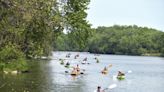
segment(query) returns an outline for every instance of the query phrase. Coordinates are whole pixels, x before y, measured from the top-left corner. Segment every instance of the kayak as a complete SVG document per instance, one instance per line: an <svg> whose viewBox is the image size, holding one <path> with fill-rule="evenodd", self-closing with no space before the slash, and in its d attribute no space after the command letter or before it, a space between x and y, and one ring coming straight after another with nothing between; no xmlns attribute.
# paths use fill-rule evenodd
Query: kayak
<svg viewBox="0 0 164 92"><path fill-rule="evenodd" d="M125 76L117 76L117 79L121 80L125 79Z"/></svg>
<svg viewBox="0 0 164 92"><path fill-rule="evenodd" d="M69 65L65 65L66 69L67 68L71 67Z"/></svg>
<svg viewBox="0 0 164 92"><path fill-rule="evenodd" d="M71 73L72 76L77 76L79 74L75 73Z"/></svg>
<svg viewBox="0 0 164 92"><path fill-rule="evenodd" d="M80 74L79 72L77 73L71 73L72 76L76 76Z"/></svg>
<svg viewBox="0 0 164 92"><path fill-rule="evenodd" d="M105 74L109 73L108 72L108 70L104 70L100 73Z"/></svg>
<svg viewBox="0 0 164 92"><path fill-rule="evenodd" d="M65 63L62 61L59 63L62 65Z"/></svg>
<svg viewBox="0 0 164 92"><path fill-rule="evenodd" d="M82 74L84 74L84 72L80 72L76 73L73 72L69 75L76 76Z"/></svg>
<svg viewBox="0 0 164 92"><path fill-rule="evenodd" d="M86 65L84 64L89 64L91 63L82 62L81 64Z"/></svg>
<svg viewBox="0 0 164 92"><path fill-rule="evenodd" d="M88 64L83 62L82 62L81 64Z"/></svg>

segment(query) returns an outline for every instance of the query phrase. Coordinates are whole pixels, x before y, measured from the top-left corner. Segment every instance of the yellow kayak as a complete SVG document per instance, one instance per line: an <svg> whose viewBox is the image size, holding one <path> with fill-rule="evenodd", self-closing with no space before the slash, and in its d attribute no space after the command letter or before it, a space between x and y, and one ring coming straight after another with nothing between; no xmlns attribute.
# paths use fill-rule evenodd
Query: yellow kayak
<svg viewBox="0 0 164 92"><path fill-rule="evenodd" d="M71 73L72 76L76 76L80 74L79 72L76 73L74 72Z"/></svg>
<svg viewBox="0 0 164 92"><path fill-rule="evenodd" d="M109 73L108 72L108 70L104 70L100 73L105 74Z"/></svg>
<svg viewBox="0 0 164 92"><path fill-rule="evenodd" d="M76 72L78 73L73 72L69 75L76 76L82 74L84 74L84 72Z"/></svg>

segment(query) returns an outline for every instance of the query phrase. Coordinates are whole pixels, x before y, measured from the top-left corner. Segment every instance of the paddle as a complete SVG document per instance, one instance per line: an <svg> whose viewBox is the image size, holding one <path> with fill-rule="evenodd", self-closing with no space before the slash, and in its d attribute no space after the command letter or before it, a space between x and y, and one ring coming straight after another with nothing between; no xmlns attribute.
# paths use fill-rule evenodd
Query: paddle
<svg viewBox="0 0 164 92"><path fill-rule="evenodd" d="M105 87L104 91L109 89L113 89L113 88L117 87L117 84L113 84L109 85L106 89Z"/></svg>
<svg viewBox="0 0 164 92"><path fill-rule="evenodd" d="M86 71L85 69L81 69L79 70ZM69 67L72 68L76 68L73 66Z"/></svg>
<svg viewBox="0 0 164 92"><path fill-rule="evenodd" d="M118 84L113 84L109 86L108 89L112 89L118 86L116 85Z"/></svg>
<svg viewBox="0 0 164 92"><path fill-rule="evenodd" d="M112 64L109 65L102 70L101 73L103 74L107 74L108 72L108 69L112 67ZM107 72L105 72L106 70ZM106 69L105 70L105 68L106 68Z"/></svg>
<svg viewBox="0 0 164 92"><path fill-rule="evenodd" d="M111 63L108 67L108 68L112 67L112 65Z"/></svg>
<svg viewBox="0 0 164 92"><path fill-rule="evenodd" d="M112 64L111 64L106 68L108 69L112 67Z"/></svg>
<svg viewBox="0 0 164 92"><path fill-rule="evenodd" d="M84 69L80 69L83 71L81 72L79 73L81 74L85 74L83 73L87 70ZM65 73L69 73L69 71L65 71ZM73 68L75 67L71 67L69 68Z"/></svg>
<svg viewBox="0 0 164 92"><path fill-rule="evenodd" d="M132 73L132 71L131 70L127 70L129 71L124 74L128 74L126 73Z"/></svg>
<svg viewBox="0 0 164 92"><path fill-rule="evenodd" d="M69 71L65 71L65 73L69 73ZM80 72L80 74L84 74L84 72Z"/></svg>

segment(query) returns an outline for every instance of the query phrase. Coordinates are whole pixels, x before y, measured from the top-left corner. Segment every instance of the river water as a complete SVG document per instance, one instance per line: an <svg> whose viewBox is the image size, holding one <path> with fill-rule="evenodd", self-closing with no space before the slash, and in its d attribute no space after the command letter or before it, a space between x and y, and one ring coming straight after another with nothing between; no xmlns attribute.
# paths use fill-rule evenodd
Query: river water
<svg viewBox="0 0 164 92"><path fill-rule="evenodd" d="M65 57L68 52L53 52L52 60L44 61L33 61L29 62L31 68L30 69L30 73L20 74L16 75L6 74L0 74L0 92L94 92L97 86L101 86L102 88L106 88L110 86L111 85L116 84L117 86L115 88L106 90L105 92L164 92L164 58L159 57L137 56L114 55L96 55L88 53L82 52L84 53L76 52L70 52L72 57L68 58ZM69 61L71 64L71 66L75 66L79 63L80 68L84 70L84 74L78 75L80 76L72 77L69 73L65 73L65 71L71 72L72 68L66 68L62 65L60 64L59 60L60 58L65 59L65 62ZM114 76L118 74L116 73L120 70L125 72L126 76L125 80L117 80ZM109 72L107 75L103 75L100 73L102 69L106 66L109 66L110 64L114 65L110 68L109 67ZM82 65L81 63L80 63L86 56L88 60L87 62L91 64ZM81 56L74 60L74 56L78 54ZM95 57L97 57L100 61L100 63L96 63ZM129 72L127 71L131 71L131 73Z"/></svg>

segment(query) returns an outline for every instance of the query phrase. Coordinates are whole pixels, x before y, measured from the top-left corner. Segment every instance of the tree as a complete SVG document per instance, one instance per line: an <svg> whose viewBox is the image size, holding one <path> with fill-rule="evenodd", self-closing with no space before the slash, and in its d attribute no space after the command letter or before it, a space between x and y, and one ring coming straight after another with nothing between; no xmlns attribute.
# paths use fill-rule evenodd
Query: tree
<svg viewBox="0 0 164 92"><path fill-rule="evenodd" d="M65 27L68 32L68 36L70 41L72 42L70 46L74 46L78 48L75 50L84 50L84 48L86 48L87 43L88 39L91 34L91 30L90 26L91 26L86 19L87 15L86 10L88 9L87 7L90 1L91 0L66 0L68 1L64 2L64 10L63 8L64 14L64 23Z"/></svg>
<svg viewBox="0 0 164 92"><path fill-rule="evenodd" d="M13 47L14 45L14 48L10 48L9 52L17 50L21 53L28 58L39 58L42 56L49 56L52 50L52 44L53 36L57 34L59 32L57 31L62 31L61 18L59 11L59 8L56 0L32 0L28 1L16 0L1 0L0 3L0 53L5 53L4 49L9 46ZM14 60L15 58L11 56L10 59L6 57L6 61L11 60L12 57ZM20 62L17 63L21 63L21 61L19 58L22 58L21 57L15 59ZM1 55L0 58L5 58L6 56ZM18 55L20 54L16 54L14 55ZM3 61L2 59L0 62Z"/></svg>

